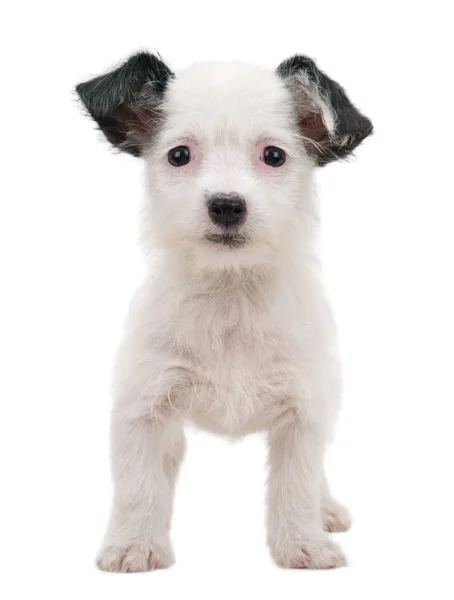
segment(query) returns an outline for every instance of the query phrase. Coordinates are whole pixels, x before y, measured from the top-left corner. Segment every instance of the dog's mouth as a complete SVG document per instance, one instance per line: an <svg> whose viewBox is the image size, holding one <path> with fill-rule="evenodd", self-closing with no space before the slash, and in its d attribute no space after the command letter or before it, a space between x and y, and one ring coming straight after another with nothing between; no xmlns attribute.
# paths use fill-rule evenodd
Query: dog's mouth
<svg viewBox="0 0 454 600"><path fill-rule="evenodd" d="M248 240L246 236L236 233L208 233L205 237L209 242L226 246L230 248L240 248L245 245Z"/></svg>

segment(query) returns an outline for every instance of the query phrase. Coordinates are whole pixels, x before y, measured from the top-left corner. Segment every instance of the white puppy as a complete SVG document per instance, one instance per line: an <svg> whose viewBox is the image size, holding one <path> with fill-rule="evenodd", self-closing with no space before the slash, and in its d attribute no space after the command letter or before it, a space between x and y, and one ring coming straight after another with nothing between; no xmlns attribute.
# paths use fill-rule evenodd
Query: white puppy
<svg viewBox="0 0 454 600"><path fill-rule="evenodd" d="M103 570L128 572L167 567L174 561L169 536L175 480L185 450L184 423L187 418L199 426L229 437L266 430L269 444L268 541L273 558L281 567L324 568L342 566L345 557L326 532L347 530L350 523L348 512L331 498L324 476L324 455L340 403L341 388L334 322L321 285L316 248L317 209L312 192L314 167L349 155L372 130L372 125L349 101L343 89L318 69L308 57L296 56L283 62L276 71L237 63L196 65L175 76L158 56L141 52L113 71L77 86L77 92L90 115L114 147L144 158L149 196L143 210L142 237L150 272L133 300L115 370L115 394L112 421L112 453L115 494L113 511L97 564Z"/></svg>

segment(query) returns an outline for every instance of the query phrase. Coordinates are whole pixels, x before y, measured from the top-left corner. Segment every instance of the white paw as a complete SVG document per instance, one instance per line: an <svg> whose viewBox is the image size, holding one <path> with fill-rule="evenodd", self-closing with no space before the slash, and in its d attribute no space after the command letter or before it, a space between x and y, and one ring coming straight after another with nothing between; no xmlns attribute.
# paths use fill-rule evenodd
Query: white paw
<svg viewBox="0 0 454 600"><path fill-rule="evenodd" d="M136 542L123 545L106 545L99 553L97 559L97 565L102 571L117 572L141 572L165 568L169 566L173 563L173 558L170 551L165 552L161 549L144 542Z"/></svg>
<svg viewBox="0 0 454 600"><path fill-rule="evenodd" d="M276 562L280 566L285 568L304 569L329 569L344 566L346 562L345 558L339 546L330 540L327 536L312 538L296 543L292 549L287 549L283 552L275 553Z"/></svg>
<svg viewBox="0 0 454 600"><path fill-rule="evenodd" d="M335 501L329 501L323 508L323 523L325 531L334 532L344 532L350 529L352 521L349 511L343 506Z"/></svg>

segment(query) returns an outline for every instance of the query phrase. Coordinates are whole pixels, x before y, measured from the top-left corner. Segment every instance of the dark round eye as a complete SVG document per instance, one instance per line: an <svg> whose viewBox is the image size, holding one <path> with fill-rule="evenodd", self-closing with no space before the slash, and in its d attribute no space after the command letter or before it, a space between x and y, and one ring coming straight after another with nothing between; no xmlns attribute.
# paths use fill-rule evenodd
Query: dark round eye
<svg viewBox="0 0 454 600"><path fill-rule="evenodd" d="M168 160L170 164L176 167L180 167L188 164L191 159L191 155L189 147L185 146L179 146L170 150L168 154Z"/></svg>
<svg viewBox="0 0 454 600"><path fill-rule="evenodd" d="M286 157L284 150L274 146L269 146L264 149L263 154L263 161L268 165L272 167L280 167L285 163Z"/></svg>

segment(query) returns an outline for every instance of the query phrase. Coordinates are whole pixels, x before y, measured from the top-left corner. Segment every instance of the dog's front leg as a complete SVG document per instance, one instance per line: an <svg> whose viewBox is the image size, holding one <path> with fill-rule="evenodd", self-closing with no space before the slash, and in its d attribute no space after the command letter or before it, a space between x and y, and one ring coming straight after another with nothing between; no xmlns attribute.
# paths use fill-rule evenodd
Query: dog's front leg
<svg viewBox="0 0 454 600"><path fill-rule="evenodd" d="M324 439L320 425L303 416L297 410L290 410L278 418L269 431L269 465L270 469L268 495L268 541L273 558L281 567L296 568L331 568L343 565L345 561L341 551L331 540L323 528L321 504L321 489L323 478Z"/></svg>
<svg viewBox="0 0 454 600"><path fill-rule="evenodd" d="M167 411L163 413L156 409L151 415L125 418L124 414L114 409L112 424L112 456L115 493L113 508L110 520L97 563L102 570L122 572L135 572L167 567L174 562L169 537L169 532L176 475L184 453L185 445L183 429L181 423Z"/></svg>

